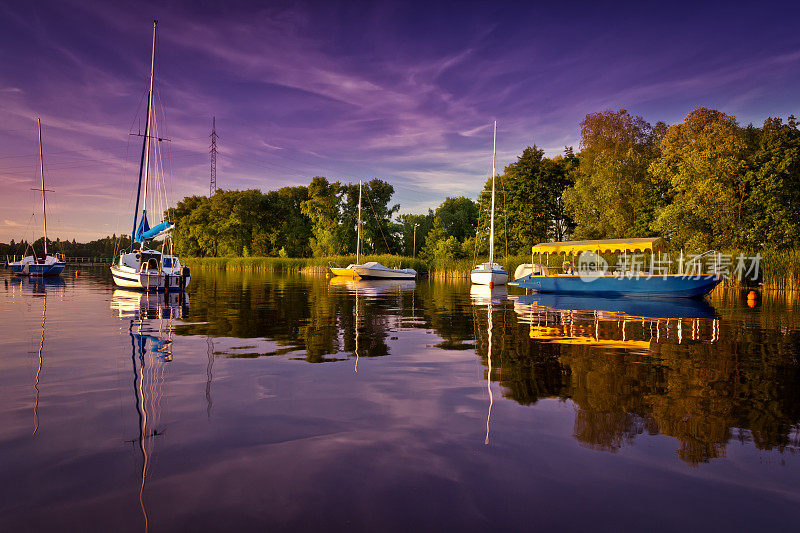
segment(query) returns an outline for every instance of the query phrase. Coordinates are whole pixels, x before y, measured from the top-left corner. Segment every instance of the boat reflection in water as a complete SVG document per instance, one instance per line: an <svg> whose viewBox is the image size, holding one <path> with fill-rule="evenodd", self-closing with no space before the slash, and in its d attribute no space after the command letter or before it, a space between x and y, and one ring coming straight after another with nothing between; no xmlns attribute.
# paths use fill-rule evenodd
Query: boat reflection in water
<svg viewBox="0 0 800 533"><path fill-rule="evenodd" d="M474 306L478 307L487 306L487 325L484 333L478 319L474 316L475 330L475 337L482 345L485 339L487 350L487 361L486 384L489 402L487 413L484 444L489 445L490 421L493 404L493 394L491 385L492 377L493 321L494 309L495 305L502 306L506 301L508 296L506 285L485 285L473 284L470 288L470 297Z"/></svg>
<svg viewBox="0 0 800 533"><path fill-rule="evenodd" d="M487 285L480 285L474 284L470 286L470 298L473 304L482 305L486 305L490 302L497 304L502 304L508 299L508 289L506 285L497 285L491 288Z"/></svg>
<svg viewBox="0 0 800 533"><path fill-rule="evenodd" d="M741 421L730 416L731 397L746 412L748 399L734 393L739 379L728 355L740 351L731 344L737 342L729 330L722 336L720 321L713 308L706 301L665 299L643 300L568 297L537 294L515 297L514 308L518 323L527 325L532 350L555 356L552 376L557 376L553 396L569 398L575 405L574 436L580 444L596 450L615 452L642 434L672 436L680 442L676 454L689 465L696 465L724 455L727 442L734 431L742 434Z"/></svg>
<svg viewBox="0 0 800 533"><path fill-rule="evenodd" d="M154 450L155 439L163 435L166 429L160 419L167 397L165 392L168 363L173 360L173 346L174 320L182 317L189 300L185 293L147 293L119 289L114 291L110 306L123 319L129 319L129 330L133 379L134 404L138 419L138 436L125 441L135 446L141 457L141 483L139 487L139 501L147 532L149 524L144 494L147 476Z"/></svg>
<svg viewBox="0 0 800 533"><path fill-rule="evenodd" d="M352 278L344 276L332 276L329 281L332 286L344 287L354 294L369 297L376 296L395 291L400 292L414 290L416 287L416 280L393 279L377 280L368 280L362 279L356 280Z"/></svg>
<svg viewBox="0 0 800 533"><path fill-rule="evenodd" d="M403 279L368 280L351 278L344 276L333 276L330 280L330 285L334 287L343 287L353 294L354 299L353 306L353 355L355 359L354 372L357 373L360 354L360 338L363 327L363 318L365 314L362 308L364 300L373 300L382 298L391 293L396 293L401 300L402 292L413 291L416 287L416 281ZM388 324L388 327L398 329L402 327L400 314L394 315L394 324Z"/></svg>
<svg viewBox="0 0 800 533"><path fill-rule="evenodd" d="M12 291L31 292L35 294L56 293L63 295L66 284L63 278L59 277L13 277L5 281L7 286Z"/></svg>
<svg viewBox="0 0 800 533"><path fill-rule="evenodd" d="M719 340L719 320L713 307L703 300L643 299L574 297L539 293L512 297L519 322L528 324L531 339L556 343L649 351L652 344L695 342L714 343Z"/></svg>
<svg viewBox="0 0 800 533"><path fill-rule="evenodd" d="M182 319L185 309L189 304L189 296L182 292L178 293L174 292L167 293L159 292L145 292L120 289L116 289L113 294L111 302L111 308L118 313L119 318L146 319Z"/></svg>

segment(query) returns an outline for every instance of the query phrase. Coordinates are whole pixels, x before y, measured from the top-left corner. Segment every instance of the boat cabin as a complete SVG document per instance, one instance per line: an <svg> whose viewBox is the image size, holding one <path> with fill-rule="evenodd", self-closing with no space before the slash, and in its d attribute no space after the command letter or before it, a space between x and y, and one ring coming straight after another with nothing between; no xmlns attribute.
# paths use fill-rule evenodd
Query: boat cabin
<svg viewBox="0 0 800 533"><path fill-rule="evenodd" d="M610 273L606 268L607 266L602 258L602 254L616 254L626 256L630 254L653 254L667 252L668 248L666 241L660 237L616 239L589 241L572 241L541 243L532 247L532 259L531 264L522 265L528 269L523 275L576 275L580 272ZM560 266L551 266L552 256L557 256L556 263L562 261ZM633 268L624 261L621 269L628 269ZM580 257L585 252L593 255ZM538 258L539 262L535 263L533 258Z"/></svg>
<svg viewBox="0 0 800 533"><path fill-rule="evenodd" d="M134 253L121 253L118 264L120 266L126 266L137 271L145 270L154 271L177 268L180 266L178 258L170 255L163 255L160 251L154 250L144 250Z"/></svg>

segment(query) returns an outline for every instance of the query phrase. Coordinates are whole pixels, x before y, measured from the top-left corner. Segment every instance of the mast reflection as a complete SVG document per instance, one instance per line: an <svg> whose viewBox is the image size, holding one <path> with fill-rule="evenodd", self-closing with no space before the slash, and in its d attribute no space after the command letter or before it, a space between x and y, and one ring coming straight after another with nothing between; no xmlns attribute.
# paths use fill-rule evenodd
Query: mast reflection
<svg viewBox="0 0 800 533"><path fill-rule="evenodd" d="M384 305L396 297L396 311L403 308L403 294L409 292L413 293L417 283L413 280L356 280L342 276L335 276L329 279L329 286L336 289L344 289L354 297L352 301L353 309L352 314L353 320L352 353L355 358L354 373L358 373L358 365L363 349L361 342L362 330L366 330L368 343L366 352L368 357L372 357L380 355L388 355L389 351L385 341L387 331L396 331L402 328L401 314L388 312L370 313L369 304L376 304ZM344 341L345 349L349 343L347 337ZM343 329L349 329L345 323Z"/></svg>
<svg viewBox="0 0 800 533"><path fill-rule="evenodd" d="M138 493L140 506L145 524L145 531L149 530L149 518L145 501L145 488L154 448L154 439L164 434L165 429L160 427L160 418L165 400L165 375L168 363L173 360L173 346L174 320L182 317L188 301L185 295L171 294L145 293L117 289L112 296L111 307L122 319L129 319L129 330L133 379L134 404L138 419L138 437L128 442L136 445L141 457L140 484Z"/></svg>
<svg viewBox="0 0 800 533"><path fill-rule="evenodd" d="M489 445L490 426L490 422L493 403L493 394L491 386L492 374L493 328L493 317L495 304L501 305L505 302L507 295L507 289L505 285L490 287L486 285L472 285L470 289L470 297L473 303L476 307L485 305L487 309L487 367L486 384L489 400L489 404L487 413L484 445ZM478 336L482 336L482 332L478 321L475 320Z"/></svg>
<svg viewBox="0 0 800 533"><path fill-rule="evenodd" d="M34 387L35 391L34 412L34 430L32 435L35 436L39 428L39 420L38 407L40 391L39 388L40 377L43 365L43 355L45 336L46 312L47 299L45 293L42 304L42 313L41 334L40 341L37 353L38 359L38 364L36 374Z"/></svg>
<svg viewBox="0 0 800 533"><path fill-rule="evenodd" d="M36 350L37 358L37 366L33 386L34 391L33 412L33 428L32 437L36 436L40 427L39 411L40 387L41 378L44 370L45 356L47 301L48 294L63 296L65 285L64 280L60 278L39 278L35 277L25 278L14 278L6 280L5 287L13 297L19 296L24 297L31 296L42 299L41 325L38 334L38 345Z"/></svg>
<svg viewBox="0 0 800 533"><path fill-rule="evenodd" d="M19 280L19 284L13 284L12 287L17 286L22 292L26 289L30 289L34 296L40 296L42 300L41 330L37 352L37 367L34 384L34 427L32 436L35 437L39 429L39 403L40 391L39 386L44 364L46 323L47 305L47 297L48 293L59 292L63 297L63 290L65 286L63 279L59 278L29 278L26 285L23 280Z"/></svg>

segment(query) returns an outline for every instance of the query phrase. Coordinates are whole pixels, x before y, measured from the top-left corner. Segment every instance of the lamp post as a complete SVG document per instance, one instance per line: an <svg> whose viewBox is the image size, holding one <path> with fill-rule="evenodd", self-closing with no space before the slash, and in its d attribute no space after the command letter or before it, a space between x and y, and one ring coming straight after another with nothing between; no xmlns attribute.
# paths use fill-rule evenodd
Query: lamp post
<svg viewBox="0 0 800 533"><path fill-rule="evenodd" d="M413 258L415 258L416 240L416 228L420 225L417 223L415 223L413 227Z"/></svg>

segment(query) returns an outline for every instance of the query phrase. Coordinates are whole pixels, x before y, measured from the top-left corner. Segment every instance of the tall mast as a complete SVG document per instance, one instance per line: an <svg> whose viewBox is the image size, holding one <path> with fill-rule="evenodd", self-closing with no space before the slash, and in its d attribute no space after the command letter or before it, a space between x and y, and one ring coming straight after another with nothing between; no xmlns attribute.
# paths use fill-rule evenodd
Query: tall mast
<svg viewBox="0 0 800 533"><path fill-rule="evenodd" d="M359 184L359 196L358 213L357 236L357 257L356 264L360 264L360 256L361 234L361 212L362 190L362 182L360 179Z"/></svg>
<svg viewBox="0 0 800 533"><path fill-rule="evenodd" d="M131 249L132 251L136 235L138 210L141 193L143 174L145 182L145 189L143 213L146 213L147 193L147 186L149 171L149 156L150 138L151 116L153 93L154 63L156 35L157 20L154 20L153 29L153 36L151 62L150 80L148 97L147 118L141 158L135 210L134 211L133 229L131 236Z"/></svg>
<svg viewBox="0 0 800 533"><path fill-rule="evenodd" d="M495 119L494 126L493 155L492 160L492 188L491 211L490 234L490 240L489 261L493 266L494 260L494 226L495 204L495 176L496 172L495 168L496 146L496 138L497 122Z"/></svg>
<svg viewBox="0 0 800 533"><path fill-rule="evenodd" d="M150 152L152 112L153 92L154 70L155 47L156 41L156 31L157 21L154 21L153 30L153 37L151 63L149 91L148 102L148 108L145 135L145 148L144 171L144 186L143 213L146 213L149 170L149 160Z"/></svg>
<svg viewBox="0 0 800 533"><path fill-rule="evenodd" d="M44 176L43 155L41 122L40 118L37 118L39 142L40 154L41 182L41 186L43 209L44 233L44 250L46 256L47 254L47 242L46 219L46 210L45 193Z"/></svg>

